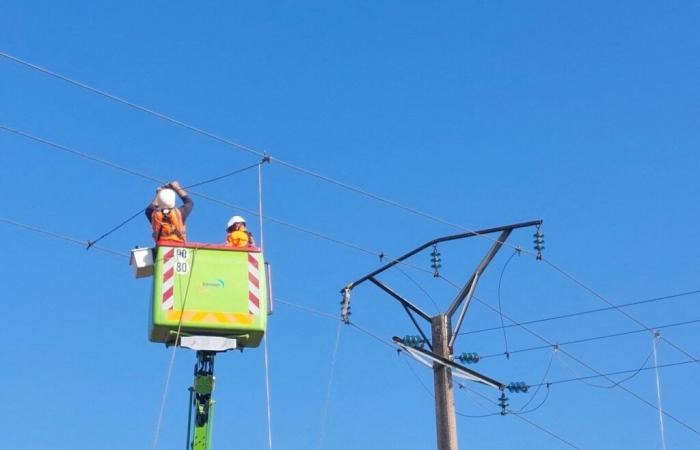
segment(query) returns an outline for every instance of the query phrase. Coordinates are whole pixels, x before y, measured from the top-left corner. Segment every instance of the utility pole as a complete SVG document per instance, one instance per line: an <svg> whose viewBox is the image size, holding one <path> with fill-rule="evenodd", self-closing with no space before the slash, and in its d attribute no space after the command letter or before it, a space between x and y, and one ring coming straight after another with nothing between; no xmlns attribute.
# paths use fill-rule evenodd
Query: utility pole
<svg viewBox="0 0 700 450"><path fill-rule="evenodd" d="M434 387L437 445L437 450L458 450L456 420L452 376L457 375L493 387L501 391L501 399L505 400L503 393L506 385L454 362L453 348L478 282L484 271L513 231L518 228L537 227L535 244L539 259L543 241L539 228L542 224L542 220L537 220L436 238L412 250L342 288L341 314L344 322L349 324L350 304L350 294L353 289L366 281L371 282L400 303L421 336L419 344L394 337L393 341L403 349L419 358L432 361L434 380ZM378 275L396 265L428 248L433 247L432 259L436 277L439 276L440 260L436 244L478 236L490 235L494 233L500 233L470 277L445 312L432 317L408 300L377 279ZM421 319L431 325L430 340L417 319ZM453 327L453 318L459 310L457 319ZM503 414L505 414L505 401L501 404ZM422 346L427 345L428 351Z"/></svg>
<svg viewBox="0 0 700 450"><path fill-rule="evenodd" d="M437 449L458 449L453 387L452 382L452 372L450 368L441 364L433 364L437 439ZM451 324L446 314L439 314L431 319L433 352L437 355L447 359L451 356L449 341Z"/></svg>

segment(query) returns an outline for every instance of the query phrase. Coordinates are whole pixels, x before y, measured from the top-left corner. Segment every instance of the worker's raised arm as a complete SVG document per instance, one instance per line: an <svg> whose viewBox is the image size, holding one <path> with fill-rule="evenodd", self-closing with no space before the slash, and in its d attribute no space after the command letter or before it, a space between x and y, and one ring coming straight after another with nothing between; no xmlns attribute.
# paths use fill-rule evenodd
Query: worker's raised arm
<svg viewBox="0 0 700 450"><path fill-rule="evenodd" d="M186 191L183 189L178 181L172 181L166 186L168 186L174 190L178 195L184 202L184 198L188 195Z"/></svg>
<svg viewBox="0 0 700 450"><path fill-rule="evenodd" d="M188 216L193 209L194 203L185 190L183 189L178 181L172 181L167 185L171 188L176 192L183 202L183 206L180 208L182 215L184 221Z"/></svg>

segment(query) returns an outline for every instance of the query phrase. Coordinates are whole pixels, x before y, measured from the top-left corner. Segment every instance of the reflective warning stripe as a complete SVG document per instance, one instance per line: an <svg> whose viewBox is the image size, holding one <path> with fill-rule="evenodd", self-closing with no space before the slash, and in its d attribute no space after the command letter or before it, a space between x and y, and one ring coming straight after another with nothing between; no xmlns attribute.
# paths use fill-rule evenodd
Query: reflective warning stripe
<svg viewBox="0 0 700 450"><path fill-rule="evenodd" d="M205 323L239 324L243 324L247 325L253 323L253 318L251 315L243 313L223 312L199 311L195 310L187 310L183 311L177 310L169 310L167 313L167 319L172 320L179 321L182 316L182 321Z"/></svg>
<svg viewBox="0 0 700 450"><path fill-rule="evenodd" d="M249 313L252 315L256 315L260 313L260 304L259 281L259 266L257 258L253 254L249 253L248 256L248 295Z"/></svg>
<svg viewBox="0 0 700 450"><path fill-rule="evenodd" d="M162 294L162 300L161 307L165 310L172 310L174 306L174 280L175 252L174 248L169 248L165 253L163 257L163 265L162 288L161 290Z"/></svg>

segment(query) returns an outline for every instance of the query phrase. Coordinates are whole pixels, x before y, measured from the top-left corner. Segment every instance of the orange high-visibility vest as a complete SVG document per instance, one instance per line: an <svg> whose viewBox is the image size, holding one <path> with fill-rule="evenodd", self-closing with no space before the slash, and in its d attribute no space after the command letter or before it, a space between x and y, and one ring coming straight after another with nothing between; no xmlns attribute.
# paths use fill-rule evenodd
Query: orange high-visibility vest
<svg viewBox="0 0 700 450"><path fill-rule="evenodd" d="M250 237L249 232L241 230L237 230L227 234L226 245L234 247L246 247L250 245Z"/></svg>
<svg viewBox="0 0 700 450"><path fill-rule="evenodd" d="M162 210L155 210L152 214L151 220L153 233L153 237L156 242L160 240L167 240L184 242L186 239L186 228L180 211L177 207L172 209L168 210L167 214Z"/></svg>

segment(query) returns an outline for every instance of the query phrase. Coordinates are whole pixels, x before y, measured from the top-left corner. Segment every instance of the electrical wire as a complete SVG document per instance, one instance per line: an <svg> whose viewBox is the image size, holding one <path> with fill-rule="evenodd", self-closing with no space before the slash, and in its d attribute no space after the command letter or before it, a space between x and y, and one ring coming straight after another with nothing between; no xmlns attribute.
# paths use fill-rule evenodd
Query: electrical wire
<svg viewBox="0 0 700 450"><path fill-rule="evenodd" d="M286 301L279 298L275 298L275 302L284 305L288 306L322 317L329 318L335 320L340 320L340 317L323 311L318 310L302 305Z"/></svg>
<svg viewBox="0 0 700 450"><path fill-rule="evenodd" d="M661 396L660 377L658 368L657 349L657 342L661 336L657 332L652 339L653 353L654 361L655 379L657 398L657 402L659 414L659 419L660 433L662 446L662 450L666 450L665 427L664 428L663 412L662 414L663 409Z"/></svg>
<svg viewBox="0 0 700 450"><path fill-rule="evenodd" d="M545 383L546 389L545 397L542 399L538 405L528 410L524 410L521 408L522 409L516 412L512 411L511 412L512 414L519 415L524 415L529 414L539 409L545 404L549 397L551 390L550 392L550 387L549 385Z"/></svg>
<svg viewBox="0 0 700 450"><path fill-rule="evenodd" d="M47 74L121 103L148 113L162 119L191 130L240 149L257 154L261 157L262 153L251 148L217 136L206 131L177 120L163 114L128 101L109 93L92 87L84 83L69 78L39 66L0 51L1 56L43 73ZM429 219L452 226L462 228L458 225L450 223L436 217L374 194L303 168L280 160L281 164L305 174L330 182L339 186L370 197L374 199L400 208ZM647 330L653 331L640 321L624 311L583 283L547 259L548 264L582 287L610 305L619 312ZM688 352L665 338L667 343L685 355L694 360L697 359Z"/></svg>
<svg viewBox="0 0 700 450"><path fill-rule="evenodd" d="M578 381L580 381L589 386L601 389L611 389L617 387L623 383L628 381L636 376L645 368L649 361L652 355L651 351L645 359L639 368L634 370L629 371L630 375L624 378L617 381L612 382L608 385L602 385L588 382L586 377L578 377ZM558 358L561 363L571 372L575 374L577 373L572 367L567 364L560 358ZM548 383L551 385L552 383Z"/></svg>
<svg viewBox="0 0 700 450"><path fill-rule="evenodd" d="M571 353L563 349L559 349L559 351L589 370L604 378L611 383L615 383L615 380L610 379L609 376L596 369ZM631 390L623 385L618 385L617 387L640 401L650 407L656 410L657 408L653 403ZM700 431L670 413L667 410L662 412L664 415L687 429L700 436ZM478 302L483 305L496 314L502 314L505 319L517 324L517 322L504 313L500 312L495 308L475 295L472 297ZM519 323L519 327L531 335L552 346L556 344L527 327ZM460 288L458 285L443 276L439 277L459 291Z"/></svg>
<svg viewBox="0 0 700 450"><path fill-rule="evenodd" d="M319 435L318 450L322 450L325 438L326 425L327 421L327 417L330 405L331 393L337 359L338 350L339 348L340 336L343 322L339 321L337 325L336 337L332 355L330 371L323 408L322 412Z"/></svg>
<svg viewBox="0 0 700 450"><path fill-rule="evenodd" d="M541 260L561 274L566 278L570 280L583 289L587 291L633 322L654 335L654 330L638 319L629 313L625 311L613 302L608 299L591 287L579 280L561 267L546 258L542 257ZM668 343L668 344L691 360L697 360L698 358L678 345L666 339L663 340Z"/></svg>
<svg viewBox="0 0 700 450"><path fill-rule="evenodd" d="M229 172L225 174L208 179L189 185L184 187L184 189L189 189L212 183L247 171L254 168L261 166L265 161L264 160L257 163Z"/></svg>
<svg viewBox="0 0 700 450"><path fill-rule="evenodd" d="M499 277L497 293L499 313L500 313L502 309L501 300L501 290L503 277L508 266L516 254L520 254L518 250L515 250L507 260L504 265L502 269ZM502 331L504 340L505 352L506 355L509 355L507 334L506 334L504 321L503 316L499 314L499 319L500 317Z"/></svg>
<svg viewBox="0 0 700 450"><path fill-rule="evenodd" d="M606 378L610 376L623 375L645 371L681 366L689 364L694 364L700 362L700 360L688 360L673 363L669 363L633 369L604 373L599 373L595 375L577 377L553 381L544 384L554 385L587 380L598 378ZM662 413L667 417L669 416L666 412ZM532 385L529 387L534 387L537 385ZM655 405L653 409L658 409ZM695 431L692 428L691 431Z"/></svg>
<svg viewBox="0 0 700 450"><path fill-rule="evenodd" d="M281 165L305 175L312 177L375 200L382 203L398 208L429 220L455 228L470 231L459 225L409 206L330 177L281 159L270 157L268 153L217 135L204 129L192 125L155 110L125 99L101 89L96 88L88 84L66 76L46 68L1 51L0 56L31 69L58 79L108 99L148 114L170 123L189 130L218 142L255 155L268 158Z"/></svg>
<svg viewBox="0 0 700 450"><path fill-rule="evenodd" d="M647 330L640 329L623 332L613 333L591 337L556 343L554 346L547 345L535 346L509 351L509 355L546 349L554 347L555 348L562 346L589 342L625 336L634 334L645 333ZM674 327L683 326L700 323L700 319L696 319L687 321L672 323L655 327L656 330ZM495 354L480 355L480 359L487 359L504 355L501 353L493 353Z"/></svg>
<svg viewBox="0 0 700 450"><path fill-rule="evenodd" d="M350 322L349 325L354 328L363 333L371 337L377 341L392 349L393 350L397 350L395 344L387 340L382 338L366 329L360 326L353 322Z"/></svg>
<svg viewBox="0 0 700 450"><path fill-rule="evenodd" d="M193 187L201 186L210 183L239 174L255 167L259 167L264 162L260 162L231 172L184 187L183 189L189 189ZM121 228L146 211L146 208L141 208L138 212L103 234L95 240L90 241L87 247L89 249L96 243L107 237Z"/></svg>
<svg viewBox="0 0 700 450"><path fill-rule="evenodd" d="M549 385L545 381L550 371L555 354L556 350L553 350L550 354L550 358L540 384L536 386L535 391L530 397L526 403L521 406L517 413L520 414L525 414L533 411L537 409L543 405L547 398L549 394ZM546 384L547 386L547 397L538 406L531 410L526 412L524 411L527 407L534 399L537 395L542 386Z"/></svg>
<svg viewBox="0 0 700 450"><path fill-rule="evenodd" d="M35 141L45 144L49 146L104 165L112 168L116 168L129 174L162 184L166 182L162 180L131 170L119 165L103 159L94 157L84 152L78 151L66 146L41 138L29 133L4 126L0 124L0 130L4 130ZM277 224L314 237L318 239L327 241L377 257L382 255L390 261L395 261L395 260L387 256L382 252L369 249L353 243L332 237L310 229L270 216L265 216L266 220ZM242 211L257 217L259 212L230 203L198 192L190 191L190 194L217 204L233 209ZM416 270L432 274L432 271L403 261L396 261L403 266L410 267ZM90 243L86 241L86 246Z"/></svg>
<svg viewBox="0 0 700 450"><path fill-rule="evenodd" d="M81 82L4 52L0 52L0 56L34 70L61 80L109 99L154 116L158 118L236 148L261 157L271 158L268 154L245 145L224 138L198 127L186 123L154 110L124 99L108 92L91 86L86 83ZM275 159L280 164L303 174L308 175L381 202L401 209L421 217L465 231L473 231L461 226L387 198L370 192L283 160ZM653 333L651 329L631 315L623 311L613 303L550 260L542 257L539 253L523 250L523 252L542 260L557 271L597 297L612 306L619 312L642 327ZM692 354L670 341L665 339L668 344L691 359L696 359ZM498 240L485 235L476 235L498 243ZM503 241L502 244L517 249L518 247Z"/></svg>
<svg viewBox="0 0 700 450"><path fill-rule="evenodd" d="M505 328L519 327L521 325L527 325L557 320L608 311L615 309L614 307L605 307L561 315L538 319L530 320L512 324L505 325ZM678 298L698 294L700 293L700 289L699 289L648 299L635 301L618 305L619 308L634 306L643 304L654 303L660 301ZM460 332L459 335L479 334L481 333L500 330L501 326L474 330L470 331Z"/></svg>
<svg viewBox="0 0 700 450"><path fill-rule="evenodd" d="M427 395L434 399L434 395L432 391L428 387L420 377L415 370L411 365L408 359L404 359L405 365L409 369L411 373L423 388ZM482 418L491 417L495 415L501 415L498 413L491 413L480 415L471 415L463 413L459 411L455 411L455 415L467 418ZM461 389L462 383L458 383ZM398 355L401 355L400 351Z"/></svg>
<svg viewBox="0 0 700 450"><path fill-rule="evenodd" d="M429 298L436 310L439 311L440 309L436 301L424 287L416 280L407 273L400 267L396 266L400 273L410 281Z"/></svg>
<svg viewBox="0 0 700 450"><path fill-rule="evenodd" d="M522 414L514 414L512 410L507 410L508 413L517 418L524 421L534 427L547 434L568 446L575 449L580 450L584 450L550 430L536 423ZM470 389L464 385L463 389L479 396L491 403L498 406L497 402L496 402L479 392L475 390Z"/></svg>
<svg viewBox="0 0 700 450"><path fill-rule="evenodd" d="M18 222L4 217L0 217L0 222L20 228L22 228L34 232L42 234L55 238L77 244L84 247L89 241L79 239L56 233L39 227ZM129 254L114 250L101 246L95 246L94 248L99 251L116 256L129 258Z"/></svg>
<svg viewBox="0 0 700 450"><path fill-rule="evenodd" d="M272 450L272 418L271 397L269 373L268 332L263 335L264 359L265 381L267 423L268 441L268 450ZM258 201L259 235L260 248L264 255L264 238L263 203L262 194L263 190L262 183L262 165L266 160L264 157L263 160L250 168L257 166L258 184ZM270 279L266 281L270 284ZM272 301L268 297L268 302Z"/></svg>

